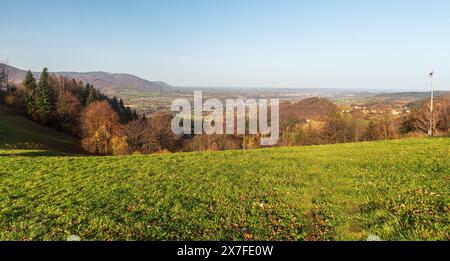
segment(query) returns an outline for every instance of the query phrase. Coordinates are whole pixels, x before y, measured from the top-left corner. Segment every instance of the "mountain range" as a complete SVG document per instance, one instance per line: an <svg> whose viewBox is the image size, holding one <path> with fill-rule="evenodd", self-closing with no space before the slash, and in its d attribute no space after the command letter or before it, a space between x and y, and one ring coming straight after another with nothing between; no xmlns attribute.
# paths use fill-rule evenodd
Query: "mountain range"
<svg viewBox="0 0 450 261"><path fill-rule="evenodd" d="M94 72L50 72L56 75L83 81L83 82L92 84L97 89L108 95L115 95L118 93L126 91L129 92L141 92L143 91L156 94L166 92L171 90L173 86L161 81L150 81L143 79L131 74L119 73L112 73L98 71ZM16 83L23 81L27 72L28 71L20 69L1 63L0 64L0 68L5 68L8 72L9 80ZM40 72L32 72L37 80L40 76Z"/></svg>

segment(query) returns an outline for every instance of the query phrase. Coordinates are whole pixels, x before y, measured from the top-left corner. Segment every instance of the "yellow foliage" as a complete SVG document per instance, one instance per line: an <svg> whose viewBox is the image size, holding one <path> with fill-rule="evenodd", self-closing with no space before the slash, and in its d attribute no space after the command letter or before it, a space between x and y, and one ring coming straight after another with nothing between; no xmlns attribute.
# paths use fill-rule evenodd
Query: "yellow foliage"
<svg viewBox="0 0 450 261"><path fill-rule="evenodd" d="M166 149L164 149L160 151L155 154L171 154L172 152Z"/></svg>
<svg viewBox="0 0 450 261"><path fill-rule="evenodd" d="M13 95L7 95L5 98L5 103L8 105L12 106L14 104L15 98Z"/></svg>
<svg viewBox="0 0 450 261"><path fill-rule="evenodd" d="M113 155L125 155L129 154L129 149L130 151L128 144L126 140L126 137L120 137L114 136L111 141L112 147L112 151Z"/></svg>

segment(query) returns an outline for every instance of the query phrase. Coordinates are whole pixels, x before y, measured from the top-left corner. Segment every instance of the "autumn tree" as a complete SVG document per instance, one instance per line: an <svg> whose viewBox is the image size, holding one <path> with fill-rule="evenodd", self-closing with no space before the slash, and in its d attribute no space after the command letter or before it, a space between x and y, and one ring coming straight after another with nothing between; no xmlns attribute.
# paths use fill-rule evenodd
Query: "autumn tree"
<svg viewBox="0 0 450 261"><path fill-rule="evenodd" d="M50 123L50 125L58 129L63 131L68 132L74 135L79 135L80 130L79 125L79 117L83 108L81 103L78 97L78 92L81 90L79 85L74 80L70 80L66 78L61 76L51 75L49 78L50 86L51 84L54 94L54 109L52 113L52 117Z"/></svg>
<svg viewBox="0 0 450 261"><path fill-rule="evenodd" d="M430 128L430 100L426 100L421 102L420 106L413 108L409 114L403 120L401 124L400 130L404 133L413 132L419 132L425 134L427 134ZM445 95L434 99L433 124L432 128L434 133L439 132L448 132L449 130L450 120L448 115L450 114L450 99L448 95Z"/></svg>
<svg viewBox="0 0 450 261"><path fill-rule="evenodd" d="M243 148L246 149L257 149L261 147L260 141L261 139L260 135L245 135L243 138Z"/></svg>
<svg viewBox="0 0 450 261"><path fill-rule="evenodd" d="M75 136L79 131L79 118L81 111L82 106L80 102L76 96L69 91L63 90L58 95L56 107L56 112L58 123L61 129L69 132Z"/></svg>
<svg viewBox="0 0 450 261"><path fill-rule="evenodd" d="M289 123L290 126L285 129L281 136L281 144L284 146L296 146L301 145L303 138L304 135L303 124L299 123L294 125L290 124Z"/></svg>
<svg viewBox="0 0 450 261"><path fill-rule="evenodd" d="M13 83L9 81L9 75L7 70L5 67L1 66L0 71L0 102L3 102L8 105L14 105L15 100L16 96L17 86Z"/></svg>
<svg viewBox="0 0 450 261"><path fill-rule="evenodd" d="M111 141L112 153L114 155L127 155L131 152L125 136L114 136Z"/></svg>
<svg viewBox="0 0 450 261"><path fill-rule="evenodd" d="M341 116L337 110L336 110L329 113L326 119L324 127L322 131L322 136L326 144L340 143L355 141L355 135L356 131L353 125Z"/></svg>
<svg viewBox="0 0 450 261"><path fill-rule="evenodd" d="M241 149L244 141L242 136L236 135L212 135L203 134L199 135L195 135L186 145L184 151L211 151L230 150L234 150Z"/></svg>
<svg viewBox="0 0 450 261"><path fill-rule="evenodd" d="M382 117L379 122L379 128L381 132L382 136L382 138L388 140L388 139L392 139L396 137L396 129L389 113L384 113Z"/></svg>
<svg viewBox="0 0 450 261"><path fill-rule="evenodd" d="M435 109L436 107L435 112L436 130L442 132L449 133L450 131L450 94L446 94L438 98L436 104Z"/></svg>
<svg viewBox="0 0 450 261"><path fill-rule="evenodd" d="M9 81L8 77L8 73L6 69L2 66L1 65L0 72L0 102L3 102L4 97L6 93L6 89Z"/></svg>
<svg viewBox="0 0 450 261"><path fill-rule="evenodd" d="M313 127L311 122L309 122L307 126L304 128L303 135L301 143L301 145L318 145L321 143L320 132L320 131Z"/></svg>
<svg viewBox="0 0 450 261"><path fill-rule="evenodd" d="M82 128L83 134L82 145L85 150L93 154L106 155L111 155L113 152L113 138L121 136L120 131L119 119L117 113L112 109L107 101L101 101L99 102L95 102L87 107L82 116Z"/></svg>
<svg viewBox="0 0 450 261"><path fill-rule="evenodd" d="M371 120L362 135L361 140L366 141L370 141L379 140L383 138L383 136L382 132L379 127L380 125L375 122L376 121Z"/></svg>
<svg viewBox="0 0 450 261"><path fill-rule="evenodd" d="M147 121L148 125L147 124L146 132L145 136L146 142L143 149L145 153L160 152L164 150L174 151L180 144L180 137L174 134L171 129L171 124L172 116L169 114L161 114L150 117Z"/></svg>
<svg viewBox="0 0 450 261"><path fill-rule="evenodd" d="M147 128L149 127L146 119L142 119L140 120L135 120L130 122L124 126L123 130L126 137L127 142L132 153L133 152L144 152L144 148L149 141L148 138L149 137Z"/></svg>
<svg viewBox="0 0 450 261"><path fill-rule="evenodd" d="M6 86L5 96L4 101L5 99L5 104L11 106L15 105L17 95L16 94L17 90L18 90L17 86L13 83L12 82L8 82Z"/></svg>

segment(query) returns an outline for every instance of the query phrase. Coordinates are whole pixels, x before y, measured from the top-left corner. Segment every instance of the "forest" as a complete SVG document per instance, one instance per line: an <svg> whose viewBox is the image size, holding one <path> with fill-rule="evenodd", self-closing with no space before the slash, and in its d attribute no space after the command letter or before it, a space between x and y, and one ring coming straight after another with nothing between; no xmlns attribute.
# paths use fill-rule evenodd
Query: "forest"
<svg viewBox="0 0 450 261"><path fill-rule="evenodd" d="M10 81L6 70L0 70L0 102L35 122L72 135L79 138L81 146L87 154L98 155L116 155L166 153L185 151L229 150L238 149L260 149L260 135L190 135L178 136L173 134L170 128L173 115L168 112L161 111L149 115L141 114L124 104L123 100L116 97L109 97L97 90L92 84L51 74L45 67L37 80L29 70L22 83L16 84ZM280 143L276 146L301 146L395 139L399 138L423 136L427 134L430 127L430 101L426 99L411 105L411 111L399 117L393 116L389 111L381 112L370 116L357 109L347 112L341 110L340 106L325 98L309 98L296 102L284 102L280 104ZM447 136L450 130L450 94L444 94L434 99L433 124L433 133L438 136Z"/></svg>

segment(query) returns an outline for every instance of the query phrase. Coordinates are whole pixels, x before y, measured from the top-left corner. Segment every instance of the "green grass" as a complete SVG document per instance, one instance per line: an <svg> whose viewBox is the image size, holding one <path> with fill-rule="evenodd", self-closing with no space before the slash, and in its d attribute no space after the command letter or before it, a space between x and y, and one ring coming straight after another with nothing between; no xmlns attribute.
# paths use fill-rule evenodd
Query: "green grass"
<svg viewBox="0 0 450 261"><path fill-rule="evenodd" d="M166 155L108 157L81 157L58 155L41 151L26 151L0 150L0 240L64 240L71 234L79 235L83 240L364 240L370 235L376 235L385 240L449 240L450 197L450 138L436 138L432 139L418 139L308 147L267 149L263 150L172 154Z"/></svg>
<svg viewBox="0 0 450 261"><path fill-rule="evenodd" d="M41 149L64 152L75 153L83 152L82 151L79 145L79 139L64 133L56 131L50 128L42 126L34 122L12 112L6 107L0 105L0 149Z"/></svg>

